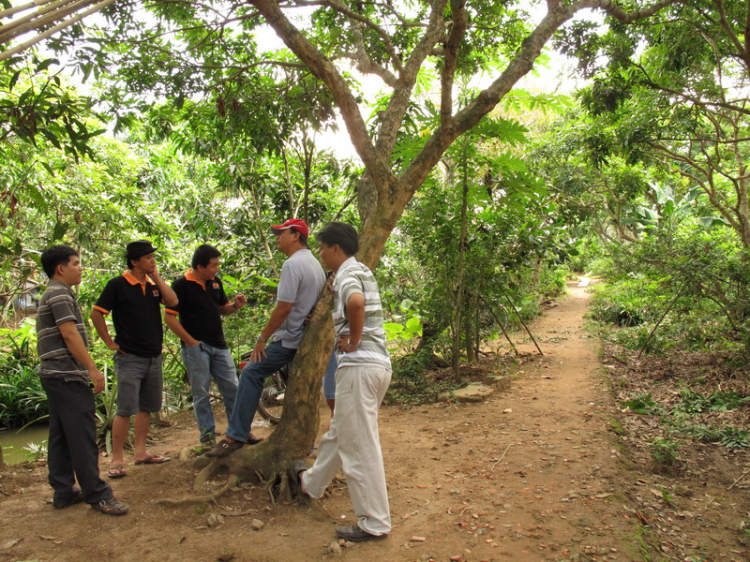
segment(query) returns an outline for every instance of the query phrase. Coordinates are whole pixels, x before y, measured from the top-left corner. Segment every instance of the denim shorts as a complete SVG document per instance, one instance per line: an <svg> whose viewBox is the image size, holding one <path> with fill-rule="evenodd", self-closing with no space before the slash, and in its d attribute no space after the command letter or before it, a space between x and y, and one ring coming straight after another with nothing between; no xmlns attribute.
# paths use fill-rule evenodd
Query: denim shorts
<svg viewBox="0 0 750 562"><path fill-rule="evenodd" d="M114 357L115 370L118 382L117 415L129 417L141 412L155 413L161 410L163 382L162 377L162 355L152 358L146 358L117 351Z"/></svg>

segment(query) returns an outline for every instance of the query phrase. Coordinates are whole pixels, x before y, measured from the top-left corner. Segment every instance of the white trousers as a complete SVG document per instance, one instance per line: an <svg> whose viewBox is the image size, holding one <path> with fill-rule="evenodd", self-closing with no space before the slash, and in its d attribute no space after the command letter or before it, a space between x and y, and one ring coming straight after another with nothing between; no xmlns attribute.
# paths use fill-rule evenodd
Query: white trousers
<svg viewBox="0 0 750 562"><path fill-rule="evenodd" d="M379 440L378 410L391 380L391 371L380 367L363 366L359 367L340 367L336 373L335 411L329 431L324 435L319 445L318 456L312 467L303 473L302 480L305 489L310 496L319 499L340 469L343 469L355 513L360 528L366 532L377 536L389 533L391 529L391 522L383 458Z"/></svg>

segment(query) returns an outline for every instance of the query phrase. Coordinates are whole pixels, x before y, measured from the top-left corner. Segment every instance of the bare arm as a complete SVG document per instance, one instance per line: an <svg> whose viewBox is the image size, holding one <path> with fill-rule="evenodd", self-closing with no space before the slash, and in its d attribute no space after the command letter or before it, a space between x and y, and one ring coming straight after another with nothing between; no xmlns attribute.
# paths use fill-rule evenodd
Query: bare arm
<svg viewBox="0 0 750 562"><path fill-rule="evenodd" d="M75 359L79 361L88 371L89 376L94 386L94 392L99 393L103 391L104 387L104 376L98 369L93 359L87 349L74 321L69 321L59 325L59 329L67 347Z"/></svg>
<svg viewBox="0 0 750 562"><path fill-rule="evenodd" d="M262 357L266 357L265 350L265 341L279 328L289 315L294 304L290 302L277 301L276 305L266 325L261 332L257 343L252 353L251 360L255 362L261 361Z"/></svg>
<svg viewBox="0 0 750 562"><path fill-rule="evenodd" d="M90 317L99 336L108 348L116 351L121 349L118 344L114 342L109 332L104 315L101 311L95 309L91 311Z"/></svg>
<svg viewBox="0 0 750 562"><path fill-rule="evenodd" d="M192 337L182 325L175 314L165 313L164 318L168 328L178 336L187 346L192 347L200 344L200 341Z"/></svg>
<svg viewBox="0 0 750 562"><path fill-rule="evenodd" d="M350 331L350 335L345 335L337 337L337 346L340 351L345 352L352 352L359 348L361 341L365 317L365 302L364 295L360 293L354 293L348 299L346 305L347 317Z"/></svg>

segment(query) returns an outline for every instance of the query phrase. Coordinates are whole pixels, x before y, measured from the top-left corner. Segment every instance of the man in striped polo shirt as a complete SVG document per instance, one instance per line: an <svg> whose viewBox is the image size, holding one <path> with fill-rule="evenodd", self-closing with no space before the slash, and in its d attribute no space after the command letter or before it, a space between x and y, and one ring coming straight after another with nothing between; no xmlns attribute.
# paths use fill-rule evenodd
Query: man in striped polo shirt
<svg viewBox="0 0 750 562"><path fill-rule="evenodd" d="M391 364L383 327L383 315L377 282L368 267L354 259L359 246L357 232L349 224L330 222L315 235L320 245L320 257L325 266L335 273L333 318L335 323L337 359L335 407L330 429L322 439L314 465L308 469L304 461L295 461L293 469L300 481L302 491L317 500L321 497L340 468L344 470L358 525L336 527L337 536L350 541L362 541L383 538L392 530L384 466L378 431L378 410L391 380Z"/></svg>
<svg viewBox="0 0 750 562"><path fill-rule="evenodd" d="M41 299L37 316L37 348L40 359L39 375L48 400L49 421L48 456L48 480L54 491L53 506L57 509L62 509L84 501L103 513L113 515L127 514L128 507L115 499L109 486L100 478L96 440L95 403L94 394L103 392L105 380L88 351L88 338L81 312L71 287L81 283L82 268L77 251L69 246L57 245L45 250L41 256L42 266L50 281ZM76 478L82 490L74 486Z"/></svg>

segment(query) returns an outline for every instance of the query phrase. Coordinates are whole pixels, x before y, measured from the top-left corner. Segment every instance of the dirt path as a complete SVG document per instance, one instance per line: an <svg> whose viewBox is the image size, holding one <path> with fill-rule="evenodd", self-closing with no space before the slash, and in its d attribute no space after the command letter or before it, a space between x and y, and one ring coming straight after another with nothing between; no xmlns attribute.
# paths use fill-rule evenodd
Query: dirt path
<svg viewBox="0 0 750 562"><path fill-rule="evenodd" d="M608 394L600 376L597 343L587 337L582 325L588 297L583 289L572 287L569 296L532 326L546 357L527 360L506 391L497 392L484 402L472 404L439 403L405 410L396 406L384 407L380 418L394 529L388 540L341 549L334 540L333 526L354 520L344 484L334 488L332 495L312 508L271 505L261 488L246 486L220 500L219 505L166 508L153 503L156 498L188 494L195 473L190 462L174 461L163 466L129 467L129 477L112 482L118 498L130 504L133 512L124 518L107 518L82 505L56 512L44 501L50 497L43 467L15 467L0 471L0 560L26 560L211 561L219 559L242 561L301 561L334 558L353 561L506 560L522 561L573 560L627 561L640 558L622 545L637 544L630 535L633 526L617 497L618 463L607 428ZM174 454L195 441L192 416L183 413L172 428L161 432L153 451ZM208 527L209 515L223 513L223 525ZM251 529L253 518L264 522L261 531ZM534 347L521 341L522 350L532 353Z"/></svg>

